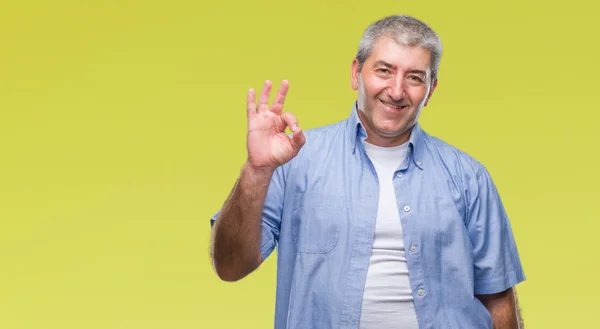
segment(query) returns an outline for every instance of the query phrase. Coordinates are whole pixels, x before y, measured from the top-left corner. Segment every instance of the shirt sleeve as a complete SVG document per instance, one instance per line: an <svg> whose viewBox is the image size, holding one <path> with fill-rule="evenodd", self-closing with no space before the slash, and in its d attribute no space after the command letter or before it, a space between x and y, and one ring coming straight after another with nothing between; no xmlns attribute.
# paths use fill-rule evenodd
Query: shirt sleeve
<svg viewBox="0 0 600 329"><path fill-rule="evenodd" d="M491 294L501 292L525 280L525 276L510 223L497 189L489 173L486 168L481 167L477 175L468 209L467 228L473 246L474 268L474 294Z"/></svg>
<svg viewBox="0 0 600 329"><path fill-rule="evenodd" d="M285 182L283 170L283 165L277 168L272 177L268 188L261 219L261 245L260 250L263 261L270 255L278 243L283 205L285 186ZM221 210L218 210L210 219L211 228L213 226Z"/></svg>

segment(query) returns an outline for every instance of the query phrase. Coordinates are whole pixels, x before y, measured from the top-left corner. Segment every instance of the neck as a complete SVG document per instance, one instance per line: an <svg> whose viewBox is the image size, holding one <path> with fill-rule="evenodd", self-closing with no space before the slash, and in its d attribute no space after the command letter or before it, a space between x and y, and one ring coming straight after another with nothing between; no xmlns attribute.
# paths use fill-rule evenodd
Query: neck
<svg viewBox="0 0 600 329"><path fill-rule="evenodd" d="M373 145L383 147L392 147L401 145L407 142L410 138L412 130L414 124L410 126L407 130L399 135L387 135L384 133L378 132L372 129L371 130L371 125L366 118L361 110L357 110L361 122L366 131L367 135L367 139L365 141Z"/></svg>

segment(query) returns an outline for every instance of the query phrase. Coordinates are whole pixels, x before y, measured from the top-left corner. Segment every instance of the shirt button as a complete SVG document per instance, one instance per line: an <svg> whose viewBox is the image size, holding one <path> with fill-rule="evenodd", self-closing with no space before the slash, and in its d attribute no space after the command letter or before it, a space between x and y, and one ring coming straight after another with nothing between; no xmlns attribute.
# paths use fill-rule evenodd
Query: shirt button
<svg viewBox="0 0 600 329"><path fill-rule="evenodd" d="M400 171L398 174L397 172L397 177L402 177L403 175Z"/></svg>
<svg viewBox="0 0 600 329"><path fill-rule="evenodd" d="M409 212L410 211L410 207L407 205L405 206L403 207L405 208L403 208L405 212Z"/></svg>
<svg viewBox="0 0 600 329"><path fill-rule="evenodd" d="M411 246L410 249L411 252L415 253L417 251L417 247L415 246Z"/></svg>
<svg viewBox="0 0 600 329"><path fill-rule="evenodd" d="M417 165L420 166L422 165L422 162L421 161L417 161Z"/></svg>
<svg viewBox="0 0 600 329"><path fill-rule="evenodd" d="M423 289L419 289L418 291L418 295L421 296L422 296L426 293L425 292Z"/></svg>

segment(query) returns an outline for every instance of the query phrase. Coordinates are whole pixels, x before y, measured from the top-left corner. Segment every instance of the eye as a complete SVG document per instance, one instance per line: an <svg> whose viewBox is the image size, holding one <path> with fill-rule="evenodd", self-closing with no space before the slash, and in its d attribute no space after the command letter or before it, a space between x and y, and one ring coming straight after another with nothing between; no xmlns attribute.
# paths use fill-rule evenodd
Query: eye
<svg viewBox="0 0 600 329"><path fill-rule="evenodd" d="M384 74L389 74L392 72L388 69L384 68L379 68L381 69L377 69L377 72Z"/></svg>
<svg viewBox="0 0 600 329"><path fill-rule="evenodd" d="M419 76L415 75L410 75L408 78L411 80L418 82L422 82L423 81Z"/></svg>

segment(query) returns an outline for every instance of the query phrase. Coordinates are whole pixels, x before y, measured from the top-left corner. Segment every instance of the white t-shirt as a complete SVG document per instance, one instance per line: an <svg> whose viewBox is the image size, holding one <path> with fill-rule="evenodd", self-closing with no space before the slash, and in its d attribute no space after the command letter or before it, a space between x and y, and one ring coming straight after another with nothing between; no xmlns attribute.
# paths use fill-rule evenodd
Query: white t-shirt
<svg viewBox="0 0 600 329"><path fill-rule="evenodd" d="M392 182L395 172L405 158L407 153L408 143L394 147L379 147L365 142L365 149L375 168L378 176L380 189L375 233L363 298L359 329L386 329L390 328L405 329L417 329L418 325L410 285L401 225L394 187Z"/></svg>

